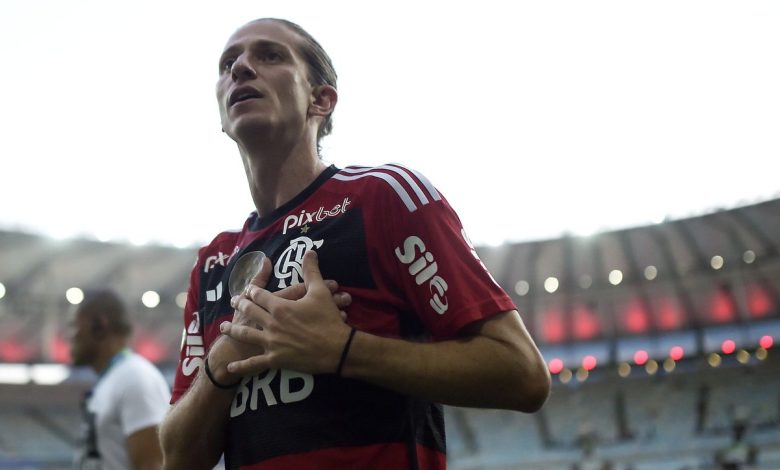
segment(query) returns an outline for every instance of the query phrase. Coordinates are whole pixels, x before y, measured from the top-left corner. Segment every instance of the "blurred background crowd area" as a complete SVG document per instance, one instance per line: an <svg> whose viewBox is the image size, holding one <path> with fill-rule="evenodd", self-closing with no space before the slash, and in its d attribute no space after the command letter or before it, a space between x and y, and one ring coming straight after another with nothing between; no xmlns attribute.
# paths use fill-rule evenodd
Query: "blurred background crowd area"
<svg viewBox="0 0 780 470"><path fill-rule="evenodd" d="M780 468L780 359L775 348L780 336L780 199L708 214L584 237L566 236L548 240L477 247L479 255L499 283L509 292L543 353L554 380L550 400L539 413L528 415L506 411L446 408L449 464L454 470L545 469L621 469ZM196 249L110 243L87 239L55 240L33 234L0 231L0 469L69 469L73 447L80 434L79 400L96 378L90 370L69 367L68 314L82 299L84 290L100 286L116 287L131 307L135 324L134 349L154 362L171 382L183 339L183 303Z"/></svg>

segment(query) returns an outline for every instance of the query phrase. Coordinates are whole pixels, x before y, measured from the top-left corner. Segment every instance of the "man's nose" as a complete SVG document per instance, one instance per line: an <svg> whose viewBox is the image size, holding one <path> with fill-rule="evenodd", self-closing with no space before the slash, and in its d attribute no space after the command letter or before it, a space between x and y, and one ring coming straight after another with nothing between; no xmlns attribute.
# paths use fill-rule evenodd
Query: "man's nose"
<svg viewBox="0 0 780 470"><path fill-rule="evenodd" d="M256 78L256 73L248 59L247 54L242 54L233 62L231 69L231 76L234 81L239 81L250 80Z"/></svg>

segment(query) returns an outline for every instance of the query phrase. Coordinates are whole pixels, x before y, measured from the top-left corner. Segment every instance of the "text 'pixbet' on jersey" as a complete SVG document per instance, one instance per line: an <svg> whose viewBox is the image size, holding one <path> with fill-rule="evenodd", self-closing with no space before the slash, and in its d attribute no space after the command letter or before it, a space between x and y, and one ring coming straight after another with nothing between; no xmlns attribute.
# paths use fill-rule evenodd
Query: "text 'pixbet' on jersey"
<svg viewBox="0 0 780 470"><path fill-rule="evenodd" d="M325 219L337 216L346 212L348 205L352 203L347 196L341 203L337 204L329 210L327 210L322 206L314 212L308 212L303 210L297 215L290 215L285 219L282 233L286 234L288 230L294 228L302 226L308 223L319 222Z"/></svg>

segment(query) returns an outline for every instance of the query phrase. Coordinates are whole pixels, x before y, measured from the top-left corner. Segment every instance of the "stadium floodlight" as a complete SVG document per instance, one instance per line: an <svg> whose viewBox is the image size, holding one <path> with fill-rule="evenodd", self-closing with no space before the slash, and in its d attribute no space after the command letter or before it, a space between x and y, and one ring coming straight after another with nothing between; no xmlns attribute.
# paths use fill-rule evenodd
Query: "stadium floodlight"
<svg viewBox="0 0 780 470"><path fill-rule="evenodd" d="M523 296L527 295L530 289L530 286L528 282L524 280L519 280L515 285L515 291L519 296Z"/></svg>
<svg viewBox="0 0 780 470"><path fill-rule="evenodd" d="M722 268L724 264L724 260L722 256L718 255L716 255L711 258L710 263L712 268L716 270L718 270Z"/></svg>
<svg viewBox="0 0 780 470"><path fill-rule="evenodd" d="M79 304L83 301L84 297L84 293L80 288L76 287L72 287L67 289L65 295L67 300L70 304L75 305Z"/></svg>
<svg viewBox="0 0 780 470"><path fill-rule="evenodd" d="M708 363L711 367L715 368L719 366L721 363L721 358L719 354L715 353L711 353L708 357Z"/></svg>
<svg viewBox="0 0 780 470"><path fill-rule="evenodd" d="M746 250L743 254L743 261L747 264L752 264L756 259L756 253L751 250Z"/></svg>
<svg viewBox="0 0 780 470"><path fill-rule="evenodd" d="M684 349L680 346L674 346L670 349L669 356L673 361L678 361L682 359L684 355Z"/></svg>
<svg viewBox="0 0 780 470"><path fill-rule="evenodd" d="M593 370L597 365L597 359L592 355L586 355L582 360L582 367L587 371Z"/></svg>
<svg viewBox="0 0 780 470"><path fill-rule="evenodd" d="M623 272L617 269L615 269L609 272L608 278L610 283L615 286L619 285L622 282L623 278Z"/></svg>
<svg viewBox="0 0 780 470"><path fill-rule="evenodd" d="M563 365L564 367L563 361L559 358L553 358L549 363L548 365L550 373L554 375L560 373L563 369Z"/></svg>
<svg viewBox="0 0 780 470"><path fill-rule="evenodd" d="M553 293L557 290L559 286L559 282L557 278L555 277L547 277L544 282L544 286L545 290L549 293Z"/></svg>
<svg viewBox="0 0 780 470"><path fill-rule="evenodd" d="M150 290L143 293L141 299L143 304L148 308L154 308L159 305L160 301L160 296L156 291Z"/></svg>
<svg viewBox="0 0 780 470"><path fill-rule="evenodd" d="M648 360L649 359L649 355L647 351L645 350L637 350L634 354L633 360L634 359L634 364L641 366L645 364Z"/></svg>
<svg viewBox="0 0 780 470"><path fill-rule="evenodd" d="M658 363L654 360L650 359L645 365L645 368L646 372L650 375L654 375L658 370Z"/></svg>
<svg viewBox="0 0 780 470"><path fill-rule="evenodd" d="M0 299L1 299L5 296L6 292L6 289L3 283L0 282Z"/></svg>
<svg viewBox="0 0 780 470"><path fill-rule="evenodd" d="M658 272L656 267L652 265L648 265L644 270L644 275L647 280L654 280L657 276Z"/></svg>
<svg viewBox="0 0 780 470"><path fill-rule="evenodd" d="M750 355L746 350L742 349L740 349L737 353L736 357L738 361L742 364L746 364L748 363L750 359Z"/></svg>

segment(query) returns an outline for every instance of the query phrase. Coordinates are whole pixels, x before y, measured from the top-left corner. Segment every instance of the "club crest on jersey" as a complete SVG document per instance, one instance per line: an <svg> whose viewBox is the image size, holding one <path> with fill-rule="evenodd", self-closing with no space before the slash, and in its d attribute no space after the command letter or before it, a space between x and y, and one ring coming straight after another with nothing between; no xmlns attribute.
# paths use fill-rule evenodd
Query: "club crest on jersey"
<svg viewBox="0 0 780 470"><path fill-rule="evenodd" d="M299 215L290 215L285 219L283 227L283 234L287 234L288 230L306 225L306 224L320 222L328 218L332 218L345 213L347 209L347 206L352 203L347 196L341 203L335 205L329 210L323 206L312 212L308 212L302 209Z"/></svg>
<svg viewBox="0 0 780 470"><path fill-rule="evenodd" d="M395 255L400 262L408 266L408 273L413 276L415 281L418 286L428 282L428 288L431 295L429 303L435 312L441 315L447 311L448 307L448 302L445 294L448 289L448 284L443 278L437 275L438 269L438 265L433 254L427 250L423 241L418 236L410 236L403 241L403 250L400 246L395 249Z"/></svg>
<svg viewBox="0 0 780 470"><path fill-rule="evenodd" d="M290 241L290 245L284 250L278 259L274 267L274 275L279 281L278 287L282 289L292 285L298 284L303 280L302 271L302 263L304 252L314 249L318 249L323 245L324 240L315 241L308 237L304 236L300 236Z"/></svg>

